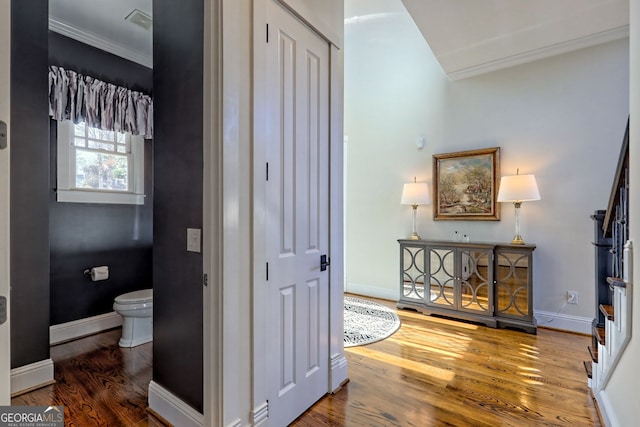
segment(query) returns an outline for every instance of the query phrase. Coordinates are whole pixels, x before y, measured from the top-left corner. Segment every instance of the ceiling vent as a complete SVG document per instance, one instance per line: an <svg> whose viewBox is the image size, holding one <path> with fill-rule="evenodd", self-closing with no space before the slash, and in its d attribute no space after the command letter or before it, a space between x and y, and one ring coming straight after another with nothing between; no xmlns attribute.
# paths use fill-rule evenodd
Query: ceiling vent
<svg viewBox="0 0 640 427"><path fill-rule="evenodd" d="M125 20L133 23L147 30L149 30L152 28L153 20L151 16L137 9L132 10L125 18Z"/></svg>

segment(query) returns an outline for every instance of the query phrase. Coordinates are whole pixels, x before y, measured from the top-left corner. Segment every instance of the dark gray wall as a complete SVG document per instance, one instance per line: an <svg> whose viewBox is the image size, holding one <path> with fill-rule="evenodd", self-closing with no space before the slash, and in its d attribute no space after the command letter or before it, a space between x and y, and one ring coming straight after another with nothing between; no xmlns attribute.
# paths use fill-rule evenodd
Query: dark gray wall
<svg viewBox="0 0 640 427"><path fill-rule="evenodd" d="M51 120L51 161L49 213L50 217L50 249L51 277L50 282L51 324L55 325L112 311L113 299L122 293L152 287L152 219L153 213L152 140L145 141L145 204L141 206L132 205L72 203L59 203L55 201L56 170L56 121ZM53 32L49 32L49 64L56 65L127 88L151 94L153 82L153 70ZM101 265L109 265L110 277L107 281L92 282L82 274L85 269Z"/></svg>
<svg viewBox="0 0 640 427"><path fill-rule="evenodd" d="M11 0L11 130L11 194L10 218L11 318L11 367L18 367L49 358L49 219L48 214L49 192L49 125L47 95L47 47L48 5L46 1L31 1Z"/></svg>
<svg viewBox="0 0 640 427"><path fill-rule="evenodd" d="M154 279L154 313L153 380L199 411L203 408L203 291L202 287L203 261L201 253L186 252L186 228L202 228L203 216L203 0L176 1L172 0L153 0L154 32L154 162L155 166L153 275Z"/></svg>

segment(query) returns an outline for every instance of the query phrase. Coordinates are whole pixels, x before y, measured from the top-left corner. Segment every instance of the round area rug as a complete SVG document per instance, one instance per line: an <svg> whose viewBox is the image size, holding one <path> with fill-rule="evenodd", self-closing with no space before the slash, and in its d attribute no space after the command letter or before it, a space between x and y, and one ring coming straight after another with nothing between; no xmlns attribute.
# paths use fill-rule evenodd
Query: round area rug
<svg viewBox="0 0 640 427"><path fill-rule="evenodd" d="M392 309L372 301L353 297L344 297L344 348L349 347L367 344L382 340L390 336L397 331L400 326L400 319Z"/></svg>

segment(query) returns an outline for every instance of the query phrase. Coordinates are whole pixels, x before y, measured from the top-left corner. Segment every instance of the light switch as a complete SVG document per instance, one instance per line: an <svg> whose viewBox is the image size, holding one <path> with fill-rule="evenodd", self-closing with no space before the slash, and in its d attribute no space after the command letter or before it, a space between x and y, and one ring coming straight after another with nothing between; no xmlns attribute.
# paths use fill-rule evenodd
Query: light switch
<svg viewBox="0 0 640 427"><path fill-rule="evenodd" d="M192 252L201 252L201 230L197 229L187 228L187 251Z"/></svg>

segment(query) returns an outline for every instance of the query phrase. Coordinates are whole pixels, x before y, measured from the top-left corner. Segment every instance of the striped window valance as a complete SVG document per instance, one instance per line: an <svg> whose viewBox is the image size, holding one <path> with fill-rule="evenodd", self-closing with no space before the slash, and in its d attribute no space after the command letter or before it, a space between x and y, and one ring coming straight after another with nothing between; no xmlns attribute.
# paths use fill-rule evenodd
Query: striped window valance
<svg viewBox="0 0 640 427"><path fill-rule="evenodd" d="M127 132L147 138L152 138L153 132L153 106L151 97L140 92L134 91L62 68L51 64L49 68L49 115L56 120L70 120L75 123L84 122L91 127L120 132Z"/></svg>

